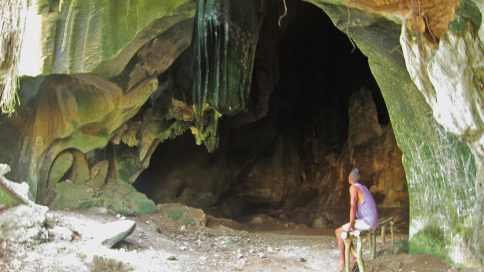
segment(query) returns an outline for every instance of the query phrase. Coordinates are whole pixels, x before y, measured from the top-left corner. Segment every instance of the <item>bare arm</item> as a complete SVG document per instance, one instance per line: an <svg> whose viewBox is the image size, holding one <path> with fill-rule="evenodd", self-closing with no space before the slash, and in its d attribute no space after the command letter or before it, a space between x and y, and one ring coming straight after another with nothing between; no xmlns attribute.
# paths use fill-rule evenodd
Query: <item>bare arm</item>
<svg viewBox="0 0 484 272"><path fill-rule="evenodd" d="M350 199L351 203L350 214L350 220L349 231L354 231L354 225L356 217L356 213L358 200L358 188L355 186L351 186L350 189Z"/></svg>

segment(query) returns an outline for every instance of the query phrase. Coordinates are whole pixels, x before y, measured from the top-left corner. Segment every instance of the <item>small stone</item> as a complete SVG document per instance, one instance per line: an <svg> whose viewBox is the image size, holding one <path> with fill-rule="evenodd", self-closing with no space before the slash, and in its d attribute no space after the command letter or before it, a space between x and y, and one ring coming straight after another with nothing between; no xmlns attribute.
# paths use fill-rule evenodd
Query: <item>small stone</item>
<svg viewBox="0 0 484 272"><path fill-rule="evenodd" d="M260 252L259 254L258 252L258 256L261 258L266 258L265 254Z"/></svg>
<svg viewBox="0 0 484 272"><path fill-rule="evenodd" d="M201 259L199 260L205 261L209 258L203 256L199 258Z"/></svg>
<svg viewBox="0 0 484 272"><path fill-rule="evenodd" d="M243 254L239 253L237 255L238 260L239 259L244 258Z"/></svg>
<svg viewBox="0 0 484 272"><path fill-rule="evenodd" d="M298 261L302 262L306 262L307 261L303 258L299 258Z"/></svg>
<svg viewBox="0 0 484 272"><path fill-rule="evenodd" d="M48 230L49 237L54 239L55 240L60 241L58 240L70 241L74 239L74 233L69 229L65 227L55 226L53 228Z"/></svg>
<svg viewBox="0 0 484 272"><path fill-rule="evenodd" d="M168 257L167 260L177 260L176 256L172 255Z"/></svg>
<svg viewBox="0 0 484 272"><path fill-rule="evenodd" d="M20 269L22 264L20 260L16 259L14 259L10 261L11 265L11 266L17 270L18 269Z"/></svg>
<svg viewBox="0 0 484 272"><path fill-rule="evenodd" d="M187 250L187 246L182 246L178 249L181 251L183 251Z"/></svg>
<svg viewBox="0 0 484 272"><path fill-rule="evenodd" d="M252 249L248 252L250 253L252 253L250 254L257 252L253 249Z"/></svg>
<svg viewBox="0 0 484 272"><path fill-rule="evenodd" d="M136 222L131 220L127 220L125 221L115 221L104 224L98 227L95 239L99 240L100 244L109 248L110 248L120 241L127 237L135 230L136 226Z"/></svg>
<svg viewBox="0 0 484 272"><path fill-rule="evenodd" d="M269 252L273 252L273 251L272 247L268 247L267 251Z"/></svg>

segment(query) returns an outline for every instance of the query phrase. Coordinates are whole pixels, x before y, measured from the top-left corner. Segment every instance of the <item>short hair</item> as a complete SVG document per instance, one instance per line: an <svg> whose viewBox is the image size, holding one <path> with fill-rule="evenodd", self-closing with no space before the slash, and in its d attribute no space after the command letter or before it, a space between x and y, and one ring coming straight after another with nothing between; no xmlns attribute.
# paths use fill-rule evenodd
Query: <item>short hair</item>
<svg viewBox="0 0 484 272"><path fill-rule="evenodd" d="M362 175L361 171L357 168L354 168L350 173L350 175L353 181L357 182L359 183L361 179Z"/></svg>

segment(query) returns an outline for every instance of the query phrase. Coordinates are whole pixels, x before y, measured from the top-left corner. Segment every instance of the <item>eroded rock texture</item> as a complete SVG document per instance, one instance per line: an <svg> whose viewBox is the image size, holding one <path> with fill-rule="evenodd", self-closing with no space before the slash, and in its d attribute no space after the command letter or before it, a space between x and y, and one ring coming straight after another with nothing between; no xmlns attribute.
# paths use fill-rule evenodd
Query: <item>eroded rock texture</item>
<svg viewBox="0 0 484 272"><path fill-rule="evenodd" d="M347 30L368 58L372 70L385 98L397 141L403 153L403 162L405 169L410 197L410 247L412 252L431 252L461 266L482 267L482 245L477 231L482 227L481 215L482 203L476 201L479 197L476 187L480 185L475 173L480 164L465 143L465 138L460 139L443 127L433 115L436 111L427 103L426 99L415 85L412 79L419 85L419 81L411 77L413 69L420 70L422 66L409 64L407 55L403 56L408 47L406 43L402 42L403 52L400 52L399 38L396 33L402 28L380 17L370 15L358 10L350 10L351 17L357 24L351 22L348 26L348 10L337 6L323 5L321 6L343 32ZM468 25L475 14L457 9L463 15L451 22L450 26ZM453 102L447 108L448 113L459 108L465 111L473 107L474 103L459 106ZM420 41L424 48L436 48L435 44L426 45L428 41L416 38L414 42ZM448 38L448 33L440 38L440 47ZM445 84L447 75L440 75L438 81ZM410 76L407 70L408 65L412 66ZM454 57L445 63L455 63ZM464 1L463 5L473 4L469 1ZM424 94L432 89L422 89ZM464 51L454 55L466 54ZM367 38L372 37L373 41ZM426 65L424 61L420 63Z"/></svg>
<svg viewBox="0 0 484 272"><path fill-rule="evenodd" d="M262 23L261 37L271 35L272 31L284 31L279 34L279 53L268 56L255 54L254 75L265 75L267 71L278 71L279 78L260 77L265 81L255 80L252 91L261 96L269 84L275 86L269 101L260 100L254 95L250 97L250 102L258 105L249 109L249 113L222 118L219 127L220 142L218 150L211 154L206 152L205 147L197 147L189 133L160 145L153 155L150 168L140 175L134 186L157 202L181 202L190 206L199 207L218 215L241 219L259 212L272 213L276 216L318 227L335 227L347 220L349 197L347 176L352 167L359 166L364 173L368 187L377 195L383 211L398 210L397 216L404 221L408 213L408 195L401 158L381 95L366 63L367 59L359 53L351 54L352 47L346 36L332 27L328 18L316 7L302 3L285 28L266 30ZM256 50L266 52L274 48L274 39L261 39ZM267 106L267 114L258 120L253 118L258 109ZM180 64L178 60L174 66L173 77L178 77ZM268 12L268 18L278 18L275 12ZM378 110L374 101L372 93L376 95ZM332 40L334 44L327 44L326 40Z"/></svg>
<svg viewBox="0 0 484 272"><path fill-rule="evenodd" d="M288 14L277 23L284 10L284 1L167 1L73 1L32 1L27 31L32 39L24 45L26 53L21 60L22 74L32 78L23 78L18 114L10 118L2 116L0 128L0 160L13 166L9 179L27 181L36 200L58 208L66 207L87 209L101 207L125 214L156 212L155 203L134 190L131 183L156 202L177 202L202 208L214 214L235 217L261 212L318 227L333 227L347 220L348 172L357 165L364 174L364 182L376 197L383 216L392 215L406 219L405 210L410 206L410 247L413 252L430 252L460 266L482 267L484 248L482 240L484 199L482 195L482 58L482 3L478 1L427 1L397 0L311 0L317 7L298 0L286 0ZM367 58L352 53L351 38ZM331 22L341 31L331 29Z"/></svg>

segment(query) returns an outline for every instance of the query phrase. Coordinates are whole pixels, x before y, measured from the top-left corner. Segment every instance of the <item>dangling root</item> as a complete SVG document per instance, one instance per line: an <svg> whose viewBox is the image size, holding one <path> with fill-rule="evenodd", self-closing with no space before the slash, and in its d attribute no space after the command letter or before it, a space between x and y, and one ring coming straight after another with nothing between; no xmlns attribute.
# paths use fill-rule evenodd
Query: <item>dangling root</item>
<svg viewBox="0 0 484 272"><path fill-rule="evenodd" d="M285 0L283 0L285 11L285 13L284 14L280 16L278 23L279 27L281 27L281 21L287 14L287 8Z"/></svg>
<svg viewBox="0 0 484 272"><path fill-rule="evenodd" d="M349 25L351 21L351 16L349 6L348 9L348 21L346 29L346 33L352 45L353 45L353 50L352 48L351 53L353 53L355 51L356 47L349 34Z"/></svg>

